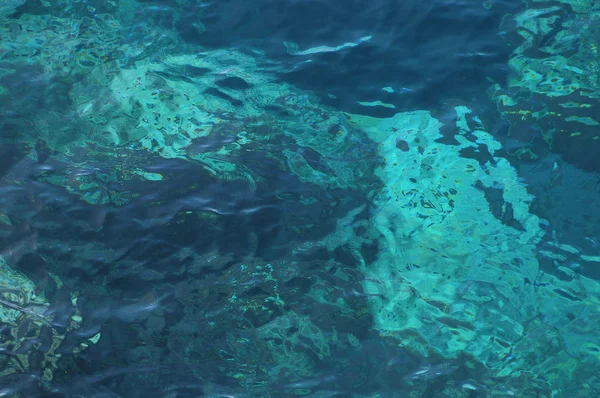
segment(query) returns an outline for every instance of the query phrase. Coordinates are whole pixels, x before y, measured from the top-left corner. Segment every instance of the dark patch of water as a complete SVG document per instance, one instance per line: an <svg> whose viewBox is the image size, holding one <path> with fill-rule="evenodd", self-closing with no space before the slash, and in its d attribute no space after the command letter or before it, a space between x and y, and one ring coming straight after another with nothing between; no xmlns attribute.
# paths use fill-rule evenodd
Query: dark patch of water
<svg viewBox="0 0 600 398"><path fill-rule="evenodd" d="M211 3L205 7L189 14L180 21L179 32L184 40L215 48L231 47L256 48L264 52L269 58L284 63L288 71L280 76L282 80L312 91L325 103L348 111L382 117L388 117L399 111L436 108L452 97L474 102L487 100L484 93L489 85L487 77L502 82L508 72L507 61L510 50L497 32L502 18L506 12L514 13L524 5L519 1L496 1L491 9L487 9L479 2L461 2L440 0L424 3L420 1L399 2L386 0L367 2L358 0L342 1L296 1L276 2L265 0L249 3L231 0ZM283 42L295 42L300 50L323 46L336 47L348 42L357 42L364 36L373 36L370 40L351 48L307 55L289 55ZM393 105L395 108L361 106L358 101L370 102L379 101ZM189 26L200 21L206 28L206 32L190 31ZM393 92L383 91L384 87L392 87Z"/></svg>

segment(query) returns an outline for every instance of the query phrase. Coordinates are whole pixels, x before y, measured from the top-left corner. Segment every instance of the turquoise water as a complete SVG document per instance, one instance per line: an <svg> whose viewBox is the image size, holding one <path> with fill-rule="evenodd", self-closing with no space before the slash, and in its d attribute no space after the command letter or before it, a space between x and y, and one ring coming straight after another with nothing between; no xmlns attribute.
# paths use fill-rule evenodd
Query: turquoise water
<svg viewBox="0 0 600 398"><path fill-rule="evenodd" d="M583 397L600 397L600 164L596 158L600 145L600 6L592 0L363 1L286 0L282 1L5 0L0 7L0 395L14 397Z"/></svg>

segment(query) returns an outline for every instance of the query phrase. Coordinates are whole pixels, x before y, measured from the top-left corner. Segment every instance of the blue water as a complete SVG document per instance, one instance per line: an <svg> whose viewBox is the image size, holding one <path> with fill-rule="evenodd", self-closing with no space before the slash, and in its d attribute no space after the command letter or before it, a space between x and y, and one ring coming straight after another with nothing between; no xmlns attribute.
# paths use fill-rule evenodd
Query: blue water
<svg viewBox="0 0 600 398"><path fill-rule="evenodd" d="M501 79L507 74L507 60L510 49L498 34L499 22L505 13L518 11L523 5L517 1L496 2L490 11L469 2L439 1L422 2L360 1L325 2L319 1L302 1L279 3L264 1L242 7L237 0L211 3L201 10L207 31L215 33L209 37L202 37L190 31L186 18L177 27L184 41L214 48L234 46L255 48L265 53L268 58L286 64L286 69L280 79L317 94L323 103L351 112L361 111L380 117L389 117L399 111L427 108L434 109L453 99L460 99L474 103L482 102L488 83L485 78ZM290 56L281 44L285 41L293 41L302 49L330 43L343 43L357 40L365 36L373 36L371 41L348 51L317 54L313 56ZM373 101L378 100L397 106L394 110L361 108L356 101ZM381 91L383 87L394 87L395 93Z"/></svg>
<svg viewBox="0 0 600 398"><path fill-rule="evenodd" d="M596 159L600 121L596 122L600 10L594 5L512 0L473 1L303 0L273 1L12 0L0 6L0 395L13 397L597 397L600 386L598 299L600 295L600 165Z"/></svg>

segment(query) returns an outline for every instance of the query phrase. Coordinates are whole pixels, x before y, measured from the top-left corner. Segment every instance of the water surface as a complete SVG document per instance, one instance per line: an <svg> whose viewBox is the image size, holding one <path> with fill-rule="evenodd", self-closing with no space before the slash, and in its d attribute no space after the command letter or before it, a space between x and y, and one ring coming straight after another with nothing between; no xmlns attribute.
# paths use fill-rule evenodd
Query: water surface
<svg viewBox="0 0 600 398"><path fill-rule="evenodd" d="M598 396L598 315L600 245L597 146L599 7L592 2L572 1L283 1L50 1L13 0L0 7L0 329L2 395L20 397L226 397L496 397Z"/></svg>

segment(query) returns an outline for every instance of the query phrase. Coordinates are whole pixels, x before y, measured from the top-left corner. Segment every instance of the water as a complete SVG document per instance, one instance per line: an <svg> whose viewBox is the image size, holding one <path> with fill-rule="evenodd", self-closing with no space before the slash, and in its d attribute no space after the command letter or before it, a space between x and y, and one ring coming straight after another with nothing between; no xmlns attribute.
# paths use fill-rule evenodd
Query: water
<svg viewBox="0 0 600 398"><path fill-rule="evenodd" d="M252 46L262 51L271 59L284 63L288 67L282 74L282 80L315 93L323 103L343 110L382 117L389 117L400 111L438 107L450 99L459 98L476 103L489 85L485 77L502 79L506 72L509 49L498 35L498 26L503 13L517 10L523 5L518 2L500 2L491 10L465 2L432 1L427 3L378 1L366 3L361 1L340 2L304 1L282 3L276 6L268 1L256 3L248 7L239 6L237 1L212 3L202 10L207 16L205 25L207 30L220 33L205 39L195 34L181 36L188 42L198 42L211 47L238 46ZM348 51L318 53L311 56L291 56L281 44L286 41L295 43L302 49L325 45L335 46L356 41L371 35L370 40ZM394 105L394 109L361 107L357 102L378 101ZM384 86L394 88L393 94L383 90Z"/></svg>
<svg viewBox="0 0 600 398"><path fill-rule="evenodd" d="M588 1L326 1L171 1L13 0L0 5L0 379L0 395L20 397L502 397L597 397L600 386L598 298L600 275L598 127L600 7Z"/></svg>

